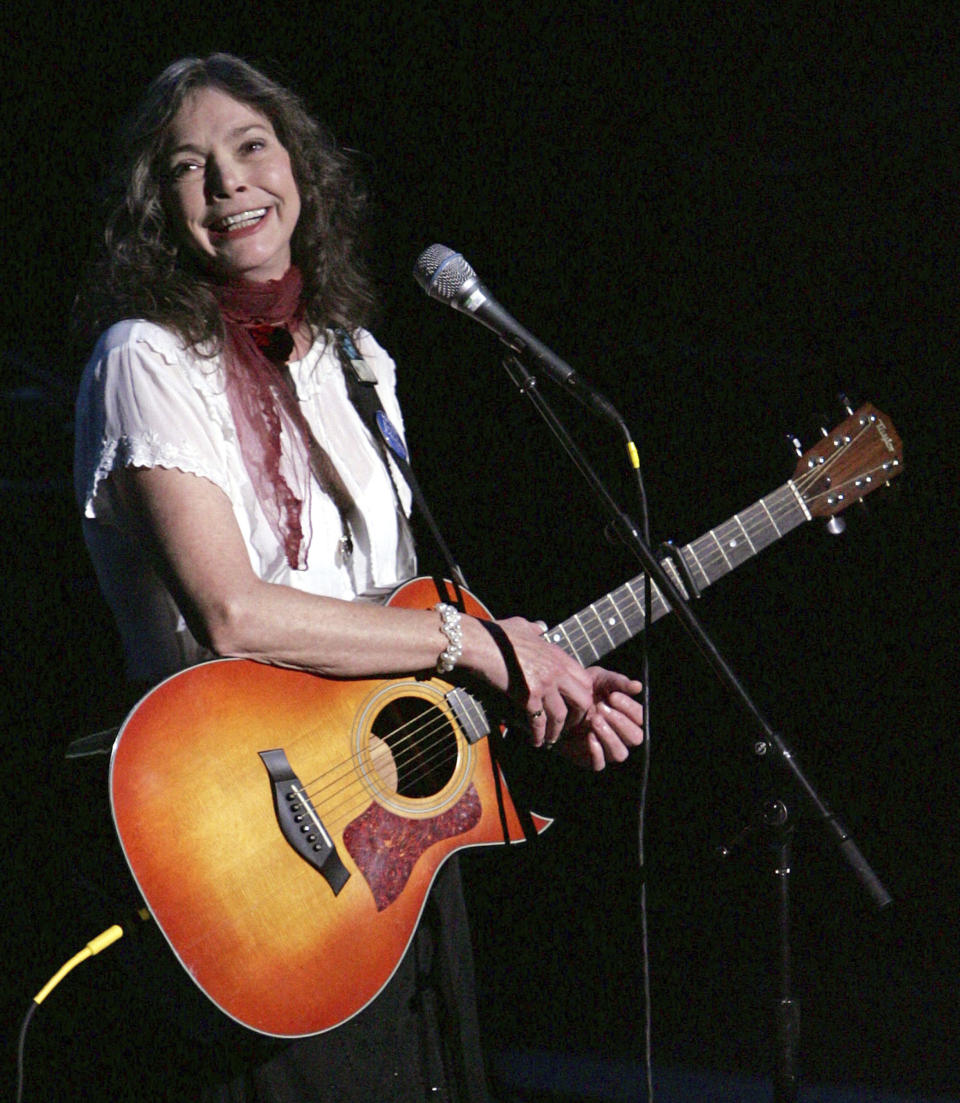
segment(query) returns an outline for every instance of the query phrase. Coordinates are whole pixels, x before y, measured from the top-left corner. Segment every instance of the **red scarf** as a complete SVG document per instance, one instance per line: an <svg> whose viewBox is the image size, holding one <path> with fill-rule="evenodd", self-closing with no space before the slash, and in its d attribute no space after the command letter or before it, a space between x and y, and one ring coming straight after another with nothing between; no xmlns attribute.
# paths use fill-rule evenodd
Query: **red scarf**
<svg viewBox="0 0 960 1103"><path fill-rule="evenodd" d="M227 395L244 463L259 502L284 551L288 564L295 569L305 569L310 539L310 531L304 532L304 522L309 520L310 458L311 434L295 396L280 372L293 349L292 333L302 321L302 278L299 269L292 266L281 279L262 283L236 281L214 287L225 325L224 357ZM294 486L290 486L281 469L281 429L284 424L296 454L291 458Z"/></svg>

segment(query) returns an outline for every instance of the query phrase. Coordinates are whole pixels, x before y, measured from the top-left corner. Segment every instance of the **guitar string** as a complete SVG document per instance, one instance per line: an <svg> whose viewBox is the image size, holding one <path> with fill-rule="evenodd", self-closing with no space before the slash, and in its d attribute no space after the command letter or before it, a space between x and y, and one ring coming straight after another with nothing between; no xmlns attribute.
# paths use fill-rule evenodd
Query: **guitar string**
<svg viewBox="0 0 960 1103"><path fill-rule="evenodd" d="M356 773L366 760L370 762L374 773L379 773L376 758L382 758L385 765L404 757L404 767L410 761L418 746L430 746L430 739L440 731L452 728L443 711L437 706L428 706L422 712L391 731L379 736L380 744L361 749L302 786L303 794L315 804L322 802L324 807L336 810L337 805L329 803L343 793L349 798L352 785L357 782ZM309 739L319 732L318 728L302 734ZM422 774L411 779L415 782L424 780ZM338 784L346 782L340 788L334 789Z"/></svg>
<svg viewBox="0 0 960 1103"><path fill-rule="evenodd" d="M334 825L335 831L341 823L348 823L371 802L371 796L368 788L357 773L353 773L339 789L323 798L322 802L310 797L312 803L319 814L322 808L325 826ZM454 763L457 757L455 732L440 709L435 707L433 711L440 723L435 725L433 733L442 732L447 736L431 743L424 737L419 742L421 747L425 746L428 752L426 756L421 755L415 770L410 770L404 778L404 788L411 788L427 779L431 771L437 769L443 759ZM382 745L371 752L370 759L383 756L387 762L397 762L397 758ZM404 761L403 766L406 771L409 763ZM379 772L374 764L373 772Z"/></svg>
<svg viewBox="0 0 960 1103"><path fill-rule="evenodd" d="M441 708L428 706L424 711L394 730L382 736L379 746L354 755L304 786L305 791L322 782L321 787L307 794L312 804L319 795L346 778L347 784L332 796L343 794L343 800L337 805L329 805L330 793L323 797L328 814L353 816L353 809L342 806L352 798L351 789L357 785L356 767L367 753L375 774L381 771L375 759L383 758L384 762L396 764L398 772L403 769L405 785L414 787L438 768L441 758L456 761L457 732ZM785 505L761 499L765 509L770 511L770 520L765 521L759 512L756 520L744 516L752 506L733 516L690 545L716 541L718 546L712 551L696 555L709 585L711 579L707 573L725 564L729 570L736 566L730 562L719 544L718 531L734 523L741 527L754 555L754 544L751 537L768 530L771 522L780 534L776 521L795 513L798 506L795 498L783 486L766 497L782 498ZM873 425L869 422L853 437L844 440L824 462L797 476L793 484L801 491L824 477ZM596 648L596 640L613 642L596 609L599 602L583 611L593 613L600 628L592 633L580 623L581 614L564 624L576 621L580 629L579 633L599 655L607 649ZM369 801L365 790L362 786L358 797L363 805ZM826 488L818 497L837 492L837 488ZM641 580L641 576L618 590L626 590ZM622 619L627 620L615 600L614 605ZM655 589L653 599L655 604L661 598ZM882 464L868 474L882 470ZM435 739L442 732L447 738Z"/></svg>
<svg viewBox="0 0 960 1103"><path fill-rule="evenodd" d="M799 507L788 483L722 523L708 533L688 545L707 586L740 564L732 562L723 550L719 537L724 528L736 526L742 529L753 555L766 548L767 542L756 548L752 538L768 531L772 523L778 537L784 535L777 522L796 513ZM605 636L613 642L597 608L601 602L611 599L619 617L632 634L642 626L642 602L632 591L633 586L643 581L643 574L603 598L553 630L563 632L574 651L588 643L597 657L605 653L606 647L596 648L596 642ZM842 436L836 448L824 461L795 477L792 484L800 491L805 505L856 482L852 477L837 486L829 486L813 498L804 493L811 484L823 479L850 450L859 446L862 437L876 427L872 420L862 424L857 432L848 438ZM615 595L629 592L631 606L636 612L636 625L630 625L630 611L625 611ZM601 630L592 636L583 627L582 619L586 613L593 613ZM658 616L667 610L659 590L654 587L652 601L654 614ZM859 473L860 479L886 473L883 464L879 463L875 467ZM769 521L758 511L752 517L744 516L761 504L769 516Z"/></svg>
<svg viewBox="0 0 960 1103"><path fill-rule="evenodd" d="M741 525L752 550L756 535L769 530L771 524L779 531L778 521L798 509L795 498L791 495L787 501L792 508L786 509L774 505L770 520L753 521L738 514L719 525L708 534L689 544L707 586L732 568L727 558L717 545L715 534L726 525L736 522ZM599 619L598 605L609 597L619 617L632 632L642 624L642 598L633 593L634 586L639 589L645 578L642 574L623 585L558 627L568 638L575 649L574 638L585 638L598 656L604 652L595 647L595 641L609 634L601 622L601 630L592 634L582 624L583 615L589 612ZM663 599L655 585L652 598L653 606L663 608ZM636 625L630 624L631 611L635 611ZM619 601L616 594L624 595ZM723 572L718 571L721 566L725 568Z"/></svg>
<svg viewBox="0 0 960 1103"><path fill-rule="evenodd" d="M361 750L303 786L301 790L317 811L323 807L325 825L331 813L348 821L360 809L369 803L369 793L357 775L357 767L368 754L374 773L380 773L375 759L382 758L385 764L393 762L404 771L404 787L409 790L416 787L438 769L455 763L458 756L456 730L439 706L429 706L422 712L393 731L380 736L381 742L378 746ZM419 722L420 727L414 727L399 740L394 736ZM307 738L316 735L316 731L301 733ZM356 801L345 809L344 803ZM317 798L319 793L324 793L322 801ZM435 739L439 732L445 738Z"/></svg>
<svg viewBox="0 0 960 1103"><path fill-rule="evenodd" d="M716 544L715 535L722 527L735 521L742 525L751 546L755 543L751 538L766 530L773 524L777 529L776 521L781 520L793 511L775 507L770 520L758 523L739 514L718 526L708 534L691 543L689 547L694 549L694 556L704 580L708 585L721 575L716 570L729 562ZM632 629L629 619L629 612L624 613L624 608L636 610L638 622L642 622L642 599L632 592L635 587L639 589L644 580L642 574L585 609L599 617L597 606L608 597L612 599L614 607L620 618ZM592 644L602 636L600 632L591 636L580 622L582 613L558 626L568 638L584 636ZM654 605L662 604L661 595L654 585L653 598ZM790 503L795 510L797 504L791 495ZM623 594L624 598L617 600L616 594ZM602 634L607 634L603 628Z"/></svg>
<svg viewBox="0 0 960 1103"><path fill-rule="evenodd" d="M329 823L331 831L339 832L344 828L373 803L377 803L366 786L357 778L350 792L345 794L346 799L332 812L325 809L323 819L325 824ZM445 747L439 753L448 757L451 763L456 761L456 751ZM443 783L435 786L432 793L440 792L449 778L444 778ZM425 772L421 780L429 778L429 772ZM451 733L450 740L445 741L448 745L455 737ZM407 795L399 791L396 795L401 796Z"/></svg>

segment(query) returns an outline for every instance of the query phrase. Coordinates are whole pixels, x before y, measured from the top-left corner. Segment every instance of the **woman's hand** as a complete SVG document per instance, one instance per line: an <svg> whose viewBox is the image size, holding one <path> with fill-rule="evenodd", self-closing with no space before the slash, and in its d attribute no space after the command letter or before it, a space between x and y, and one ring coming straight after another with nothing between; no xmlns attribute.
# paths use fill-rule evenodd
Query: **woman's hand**
<svg viewBox="0 0 960 1103"><path fill-rule="evenodd" d="M602 770L607 762L623 762L632 750L643 742L643 708L634 698L642 689L641 683L626 676L600 667L591 667L585 672L592 678L594 702L579 721L570 726L563 734L558 750L577 764L597 771Z"/></svg>
<svg viewBox="0 0 960 1103"><path fill-rule="evenodd" d="M633 748L642 742L643 707L633 698L642 689L641 682L597 666L586 669L561 648L542 638L547 625L515 617L495 622L503 632L515 656L523 684L512 681L506 663L482 624L464 617L465 639L472 641L464 647L465 664L505 692L526 711L534 746L551 746L558 743L572 760L600 771L608 761L622 762Z"/></svg>

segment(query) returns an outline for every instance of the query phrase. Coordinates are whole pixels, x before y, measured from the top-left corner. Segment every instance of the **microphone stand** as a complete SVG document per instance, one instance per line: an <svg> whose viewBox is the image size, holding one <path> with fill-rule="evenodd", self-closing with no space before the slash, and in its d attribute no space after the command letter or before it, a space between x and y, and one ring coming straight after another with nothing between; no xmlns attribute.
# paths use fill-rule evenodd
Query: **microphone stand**
<svg viewBox="0 0 960 1103"><path fill-rule="evenodd" d="M772 1034L773 1064L772 1074L774 1103L795 1103L798 1098L798 1048L800 1025L800 1007L792 992L792 967L790 903L790 891L792 867L792 844L795 828L789 809L782 799L764 801L757 817L739 832L735 838L720 848L720 856L727 858L756 831L774 855L773 871L777 884L777 911L776 916L777 956L776 995L773 1002L770 1030Z"/></svg>
<svg viewBox="0 0 960 1103"><path fill-rule="evenodd" d="M878 909L890 904L892 898L862 854L855 840L819 795L782 736L766 718L647 545L633 521L620 508L541 394L535 377L514 353L504 358L503 365L522 395L529 399L587 481L610 518L612 528L638 560L659 591L667 606L676 614L688 635L733 697L741 702L759 730L752 749L757 758L780 766L798 790L801 798L850 867ZM776 831L776 868L780 889L778 924L780 943L780 991L775 1007L776 1048L774 1078L774 1103L794 1103L797 1098L796 1058L799 1020L798 1010L790 994L789 894L791 845L794 828L787 803L777 799L761 810L761 820ZM630 435L619 413L603 398L587 403L615 423L630 444Z"/></svg>

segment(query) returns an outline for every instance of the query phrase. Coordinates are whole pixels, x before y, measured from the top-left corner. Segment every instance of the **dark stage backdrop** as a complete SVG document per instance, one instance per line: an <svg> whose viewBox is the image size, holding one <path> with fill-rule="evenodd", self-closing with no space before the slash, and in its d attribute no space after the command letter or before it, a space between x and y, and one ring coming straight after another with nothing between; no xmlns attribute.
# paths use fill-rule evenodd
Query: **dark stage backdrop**
<svg viewBox="0 0 960 1103"><path fill-rule="evenodd" d="M880 918L815 825L800 823L795 853L795 988L804 1005L803 1064L809 1078L957 1089L956 641L956 139L958 125L954 16L948 4L874 5L690 4L306 5L175 6L163 1L148 6L70 5L14 13L4 36L4 300L2 412L4 734L5 986L11 1021L57 966L93 933L77 921L67 875L75 843L59 759L66 740L120 719L119 665L111 631L83 553L69 487L71 397L84 353L66 339L66 314L90 239L95 187L117 121L151 77L176 56L222 49L242 54L298 88L343 144L357 150L371 195L372 261L383 292L378 335L396 356L415 467L472 586L491 608L557 621L637 572L632 560L605 539L595 506L569 462L504 375L494 336L421 295L409 275L418 252L435 241L461 250L502 303L617 404L636 438L656 538L687 542L785 481L796 461L786 435L811 443L841 418L840 391L886 411L905 441L906 474L849 516L840 538L811 523L705 594L696 609L756 699L784 733L827 801L841 813L897 902ZM767 777L750 752L754 733L674 623L650 632L653 749L647 837L655 1054L659 1061L763 1071L772 980L773 857L762 845L721 866L715 849L750 817ZM639 885L635 835L639 771L629 767L581 783L578 806L532 850L471 857L467 864L489 1045L637 1056L641 1046ZM618 438L545 382L541 385L627 510L638 511ZM44 1031L68 1030L71 1004L92 980L76 979L58 991ZM614 661L634 671L640 654L628 647Z"/></svg>

